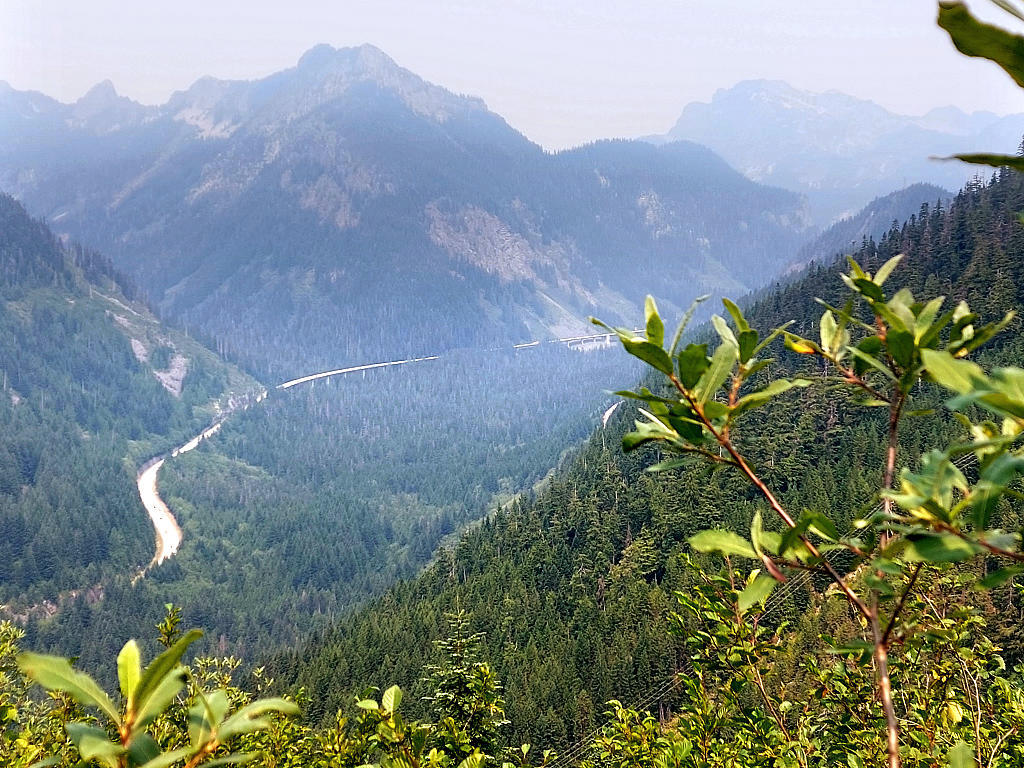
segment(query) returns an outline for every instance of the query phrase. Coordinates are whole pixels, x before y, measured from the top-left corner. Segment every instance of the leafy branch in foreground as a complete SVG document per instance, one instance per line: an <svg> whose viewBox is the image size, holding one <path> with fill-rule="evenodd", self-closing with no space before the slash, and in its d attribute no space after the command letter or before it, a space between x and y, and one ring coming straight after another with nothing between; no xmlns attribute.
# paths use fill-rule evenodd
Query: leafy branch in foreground
<svg viewBox="0 0 1024 768"><path fill-rule="evenodd" d="M1020 86L1024 88L1024 37L977 19L962 1L944 1L939 3L938 25L947 32L957 49L964 55L987 59L997 64ZM968 163L993 167L1007 167L1019 171L1024 171L1024 156L993 153L963 153L945 159L956 159ZM1019 22L1024 22L1024 10L1012 0L993 0L993 3Z"/></svg>
<svg viewBox="0 0 1024 768"><path fill-rule="evenodd" d="M168 604L166 617L156 628L165 651L143 670L137 644L132 640L123 647L117 664L122 696L118 702L65 658L18 652L18 642L25 635L7 622L0 622L0 765L20 768L97 765L107 768L211 768L218 765L250 763L266 768L539 768L552 765L556 757L550 750L533 751L527 743L513 749L504 747L498 733L506 724L500 683L487 662L475 660L474 647L481 637L469 632L465 615L450 615L449 639L437 643L439 663L428 669L435 694L429 699L438 721L429 723L405 718L400 710L404 692L396 685L382 691L370 687L354 698L354 715L338 712L334 724L316 729L294 718L275 716L298 714L296 702L276 698L253 701L254 694L274 685L261 668L249 672L249 691L235 686L232 677L242 663L238 658L198 657L185 667L181 662L184 652L200 635L195 631L180 635L180 610ZM30 694L31 681L51 691L45 700ZM295 693L296 701L311 702L302 689Z"/></svg>
<svg viewBox="0 0 1024 768"><path fill-rule="evenodd" d="M623 437L626 451L654 443L671 457L650 468L654 472L681 466L696 456L734 469L747 479L782 524L782 533L768 530L760 510L752 516L749 539L725 530L706 530L689 539L693 549L758 562L737 599L744 610L763 601L796 570L825 576L850 605L865 627L866 660L874 666L875 690L885 715L887 763L892 768L900 766L901 727L895 705L889 656L895 631L912 636L914 629L900 620L908 604L915 599L923 572L983 555L1024 563L1018 535L989 527L1000 499L1018 494L1011 487L1024 472L1024 449L1019 438L1024 428L1024 371L1011 368L988 374L965 358L1010 323L1012 314L984 326L964 302L944 310L944 296L919 302L906 288L887 296L883 287L902 257L894 257L871 275L853 260L843 279L852 295L843 308L827 307L820 321L818 340L802 338L780 326L762 338L732 301L723 300L732 323L717 315L711 321L719 342L712 352L705 343L665 347L664 325L653 299L647 297L645 335L593 321L617 334L625 349L664 376L669 394L658 394L646 388L618 393L644 403L634 431ZM856 523L857 537L842 536L827 510L791 514L735 442L745 416L791 390L811 384L807 377L772 379L767 375L769 343L781 335L791 353L816 357L824 363L826 381L862 392L864 406L886 408L888 436L877 510ZM958 412L974 405L988 410L1002 421L974 423L958 413L971 439L922 456L917 471L903 470L896 481L900 427L918 383L929 381L958 393L947 405ZM971 483L957 462L971 455L979 465L978 479ZM825 554L844 549L853 566L841 572ZM983 588L1020 572L1017 566L979 582Z"/></svg>
<svg viewBox="0 0 1024 768"><path fill-rule="evenodd" d="M138 643L129 640L118 655L117 666L122 700L118 704L92 677L74 668L66 658L25 652L16 657L22 674L48 690L62 692L83 707L99 711L107 721L105 728L88 721L69 722L66 726L68 736L83 760L97 763L105 768L167 768L181 764L186 768L244 762L257 756L227 750L226 745L237 737L270 727L267 714L298 714L297 705L282 699L264 699L250 703L232 712L228 692L222 689L207 693L197 689L195 703L187 712L188 744L165 752L149 730L156 720L165 713L185 687L188 674L180 662L187 648L202 635L194 629L174 643L143 669ZM54 765L58 761L53 757L36 765Z"/></svg>

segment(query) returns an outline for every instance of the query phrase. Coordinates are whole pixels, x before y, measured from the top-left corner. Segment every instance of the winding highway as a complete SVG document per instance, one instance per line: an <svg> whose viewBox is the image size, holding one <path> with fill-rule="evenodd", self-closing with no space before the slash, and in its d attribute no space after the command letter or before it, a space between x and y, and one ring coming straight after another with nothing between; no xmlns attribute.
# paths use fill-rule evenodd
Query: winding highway
<svg viewBox="0 0 1024 768"><path fill-rule="evenodd" d="M137 475L137 486L140 498L154 528L156 542L155 553L151 562L139 572L136 578L141 578L152 567L168 560L178 551L183 537L182 530L166 502L158 495L158 473L168 459L177 457L196 448L200 443L216 434L231 414L263 401L268 394L264 390L254 400L243 400L241 404L225 412L217 421L184 444L161 456L156 457L143 464ZM276 389L285 390L306 383L339 375L367 370L439 360L439 355L367 364L316 373L289 380L277 385ZM581 348L588 348L587 342L610 343L613 334L603 333L586 336L577 336L546 340L552 344L579 344ZM512 345L512 349L517 350L541 346L541 340ZM603 421L606 425L615 405L604 414ZM490 352L508 348L495 348Z"/></svg>
<svg viewBox="0 0 1024 768"><path fill-rule="evenodd" d="M157 488L157 476L166 459L161 458L149 464L138 474L137 484L140 497L154 527L156 538L156 552L150 565L158 565L173 556L179 548L182 538L182 532L169 508L159 495Z"/></svg>

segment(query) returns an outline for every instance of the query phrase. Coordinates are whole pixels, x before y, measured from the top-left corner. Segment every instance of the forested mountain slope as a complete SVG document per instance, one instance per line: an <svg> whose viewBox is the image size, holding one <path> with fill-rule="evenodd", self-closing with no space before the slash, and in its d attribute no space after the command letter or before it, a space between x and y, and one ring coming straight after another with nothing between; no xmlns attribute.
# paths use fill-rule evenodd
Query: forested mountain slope
<svg viewBox="0 0 1024 768"><path fill-rule="evenodd" d="M608 698L630 701L660 687L681 664L681 648L666 634L664 617L686 577L679 559L686 537L703 528L721 526L746 529L758 502L750 488L735 476L701 465L671 473L644 474L656 456L620 453L620 440L633 415L623 407L605 430L598 430L570 466L535 497L496 513L417 579L404 583L309 645L276 659L270 667L285 681L308 688L317 704L310 716L327 717L362 685L398 682L416 696L424 693L419 681L446 612L457 606L468 611L474 629L486 632L486 654L505 683L513 741L555 745L575 742L589 732ZM949 206L930 207L859 250L856 257L871 269L898 252L907 256L897 278L917 293L966 300L990 320L1009 308L1020 308L1024 297L1024 234L1015 213L1024 208L1024 180L1017 174L1002 171L993 182L968 185ZM743 433L743 447L791 509L829 509L843 526L864 509L881 472L885 420L841 392L812 387L789 397L789 406L756 418ZM793 319L797 333L810 333L822 312L811 296L836 301L843 293L838 266L814 265L794 282L774 286L755 300L747 315L762 329ZM929 420L926 427L907 426L902 443L908 457L944 441L955 428ZM1020 364L1024 351L1018 320L989 351L989 362ZM792 589L773 618L805 623L806 590ZM1009 662L1017 663L1024 648L1018 625L1011 620L999 627ZM784 356L768 375L776 376L803 363ZM922 391L919 404L938 403L943 397ZM608 381L609 389L628 382Z"/></svg>
<svg viewBox="0 0 1024 768"><path fill-rule="evenodd" d="M865 239L880 239L895 223L900 224L919 212L923 203L932 206L936 204L945 205L952 197L952 193L931 184L917 183L876 198L855 214L837 221L812 240L799 249L793 262L794 267L803 268L813 261L821 263L833 259L836 254L845 254L859 249Z"/></svg>
<svg viewBox="0 0 1024 768"><path fill-rule="evenodd" d="M142 637L162 617L165 603L181 605L185 622L208 629L203 648L237 654L249 661L268 649L297 647L400 579L413 577L430 562L439 544L544 477L566 451L578 445L612 402L600 382L636 377L636 368L611 347L589 352L548 344L524 349L466 352L416 364L365 372L272 392L258 407L234 414L217 434L193 451L166 462L160 473L160 492L177 517L185 535L177 554L134 584L127 578L108 583L102 602L76 598L51 620L30 622L26 629L33 646L81 656L84 663L96 663L117 649L125 630Z"/></svg>
<svg viewBox="0 0 1024 768"><path fill-rule="evenodd" d="M185 535L178 553L137 581L134 577L153 555L153 532L134 485L140 463L189 439L245 394L263 389L190 338L159 323L98 254L61 245L43 223L31 220L16 201L3 197L0 233L3 302L0 306L0 413L4 427L0 439L0 600L25 626L33 646L79 655L85 663L97 662L120 644L123 628L144 637L170 602L186 606L186 620L210 628L208 647L253 657L256 648L292 646L402 578L412 577L430 560L438 544L543 477L567 449L579 443L611 402L597 382L632 376L636 368L609 346L595 343L463 351L420 363L276 390L257 408L235 412L215 437L163 464L158 489L178 519Z"/></svg>
<svg viewBox="0 0 1024 768"><path fill-rule="evenodd" d="M623 320L657 274L671 275L655 289L666 306L685 305L699 292L742 292L780 269L809 230L800 196L750 182L707 149L685 142L657 148L642 142L605 142L552 156L525 138L474 98L458 96L417 77L371 46L340 50L318 45L293 68L254 82L230 82L204 78L160 107L143 107L119 96L105 83L71 105L0 86L0 186L58 229L98 248L135 279L162 311L217 338L257 370L287 377L297 368L331 367L462 347L574 334L595 310Z"/></svg>
<svg viewBox="0 0 1024 768"><path fill-rule="evenodd" d="M106 575L133 573L153 557L153 531L134 487L137 464L203 427L234 397L256 389L256 383L185 335L162 326L107 261L95 253L59 242L43 223L32 220L15 200L0 194L0 602L10 602L15 614L28 602L55 597L62 590L92 588Z"/></svg>

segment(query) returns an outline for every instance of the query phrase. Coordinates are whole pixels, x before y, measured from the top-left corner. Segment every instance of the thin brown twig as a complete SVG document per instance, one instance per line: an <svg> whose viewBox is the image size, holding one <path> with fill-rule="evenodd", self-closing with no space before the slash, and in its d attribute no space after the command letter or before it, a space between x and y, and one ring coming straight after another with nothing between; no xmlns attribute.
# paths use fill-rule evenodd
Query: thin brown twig
<svg viewBox="0 0 1024 768"><path fill-rule="evenodd" d="M730 455L738 468L757 489L788 527L796 529L796 523L767 486L746 462L728 437L718 431L706 416L700 404L695 401L676 376L673 374L668 377L677 390L681 393L707 430ZM843 578L823 556L814 544L803 533L798 537L811 554L822 561L828 574L847 598L865 618L870 618L870 610L845 582Z"/></svg>
<svg viewBox="0 0 1024 768"><path fill-rule="evenodd" d="M923 567L923 563L918 563L892 614L890 619L881 639L883 643L888 643L889 638L895 627L897 619L903 608L905 603L915 584Z"/></svg>

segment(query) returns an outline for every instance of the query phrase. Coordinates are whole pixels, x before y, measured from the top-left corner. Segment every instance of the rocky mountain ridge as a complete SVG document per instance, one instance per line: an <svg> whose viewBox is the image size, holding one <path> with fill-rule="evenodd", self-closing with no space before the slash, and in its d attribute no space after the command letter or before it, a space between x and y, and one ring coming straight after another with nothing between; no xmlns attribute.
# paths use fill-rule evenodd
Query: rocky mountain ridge
<svg viewBox="0 0 1024 768"><path fill-rule="evenodd" d="M870 200L914 182L931 183L947 189L956 189L977 173L977 169L957 162L941 162L933 158L971 151L1014 151L1024 134L1024 114L1000 116L990 112L965 113L954 107L940 107L920 116L897 114L872 102L835 91L818 93L797 89L782 81L750 80L716 92L710 101L687 104L676 124L663 136L651 138L655 141L691 140L708 146L751 179L808 194L816 221L821 225L858 210Z"/></svg>
<svg viewBox="0 0 1024 768"><path fill-rule="evenodd" d="M776 273L809 231L804 201L797 195L749 182L706 149L685 142L657 148L642 142L614 141L549 155L474 98L461 96L420 79L372 46L346 49L316 46L291 68L254 82L202 79L158 108L132 104L103 83L72 106L6 88L0 95L0 186L57 229L100 249L139 283L163 312L220 340L255 369L266 372L353 362L582 331L590 313L624 321L652 283L668 308L687 304L697 293L748 289L747 276Z"/></svg>

